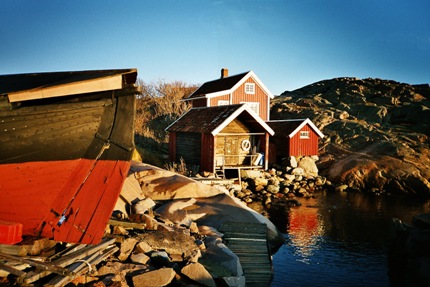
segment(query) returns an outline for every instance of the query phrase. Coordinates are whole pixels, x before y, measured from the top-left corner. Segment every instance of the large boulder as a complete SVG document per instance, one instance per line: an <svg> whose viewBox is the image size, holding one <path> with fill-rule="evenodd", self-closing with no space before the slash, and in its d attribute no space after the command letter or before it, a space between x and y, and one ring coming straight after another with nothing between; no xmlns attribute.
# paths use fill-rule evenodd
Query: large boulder
<svg viewBox="0 0 430 287"><path fill-rule="evenodd" d="M164 200L188 198L206 197L215 195L224 192L221 190L204 184L176 173L143 163L133 162L130 172L137 181L140 186L143 196L151 198L153 200Z"/></svg>
<svg viewBox="0 0 430 287"><path fill-rule="evenodd" d="M258 223L262 223L266 224L267 228L268 241L271 246L271 250L275 251L283 244L285 240L283 236L272 222L265 217L249 207L238 199L227 194L222 193L211 197L201 198L196 198L194 203L192 205L184 204L185 200L174 200L166 205L169 206L174 205L176 201L180 201L180 205L186 206L186 213L188 217L195 218L196 224L201 225L210 226L218 230L219 230L223 223L228 221L237 222ZM168 207L162 206L154 211L168 217L169 212L165 212ZM174 208L176 214L171 215L175 218L181 218L183 210Z"/></svg>
<svg viewBox="0 0 430 287"><path fill-rule="evenodd" d="M318 170L317 166L315 162L311 157L305 156L306 157L302 157L298 163L298 167L303 169L304 171L304 175L307 176L315 177L318 176Z"/></svg>

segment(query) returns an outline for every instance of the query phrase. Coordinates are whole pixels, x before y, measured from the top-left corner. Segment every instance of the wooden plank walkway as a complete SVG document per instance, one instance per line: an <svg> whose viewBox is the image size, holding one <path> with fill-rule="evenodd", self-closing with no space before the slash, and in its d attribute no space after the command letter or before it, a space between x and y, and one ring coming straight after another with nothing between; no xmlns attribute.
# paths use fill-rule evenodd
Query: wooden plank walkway
<svg viewBox="0 0 430 287"><path fill-rule="evenodd" d="M243 270L246 281L246 286L270 286L273 274L273 269L270 250L267 241L267 224L261 223L226 222L221 226L220 230L224 235L224 240L227 247L239 257Z"/></svg>

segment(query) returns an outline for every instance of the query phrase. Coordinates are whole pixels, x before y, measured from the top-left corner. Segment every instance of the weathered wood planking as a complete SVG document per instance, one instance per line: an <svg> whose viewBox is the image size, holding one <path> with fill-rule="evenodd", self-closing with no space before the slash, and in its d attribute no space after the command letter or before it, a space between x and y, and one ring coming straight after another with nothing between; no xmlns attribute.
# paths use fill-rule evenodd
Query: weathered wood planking
<svg viewBox="0 0 430 287"><path fill-rule="evenodd" d="M267 228L266 224L239 222L226 222L221 226L220 231L224 234L223 238L227 247L239 257L246 281L246 286L270 286L273 274L273 270L270 251L268 246L267 237Z"/></svg>

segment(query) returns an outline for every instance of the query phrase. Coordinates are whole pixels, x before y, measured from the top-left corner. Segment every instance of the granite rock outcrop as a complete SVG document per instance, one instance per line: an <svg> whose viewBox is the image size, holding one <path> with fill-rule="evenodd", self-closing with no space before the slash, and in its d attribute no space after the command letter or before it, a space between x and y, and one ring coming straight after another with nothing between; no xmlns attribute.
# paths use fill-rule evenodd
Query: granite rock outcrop
<svg viewBox="0 0 430 287"><path fill-rule="evenodd" d="M293 91L287 91L271 101L271 119L310 118L326 136L320 141L320 159L318 163L319 174L325 176L335 184L345 184L350 189L375 193L430 195L430 148L429 144L430 128L430 84L415 85L380 79L336 78L318 82Z"/></svg>

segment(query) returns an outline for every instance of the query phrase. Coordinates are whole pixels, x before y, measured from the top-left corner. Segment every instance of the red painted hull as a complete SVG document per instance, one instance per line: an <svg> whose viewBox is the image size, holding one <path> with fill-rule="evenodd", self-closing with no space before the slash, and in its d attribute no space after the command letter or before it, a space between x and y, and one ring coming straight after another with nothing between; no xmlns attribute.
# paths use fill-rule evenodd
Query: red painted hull
<svg viewBox="0 0 430 287"><path fill-rule="evenodd" d="M129 161L114 161L79 159L75 160L44 162L34 162L15 164L8 164L0 165L0 219L9 221L23 223L23 234L52 238L57 241L74 242L89 244L99 243L103 235L105 227L113 209L128 171L130 163Z"/></svg>

